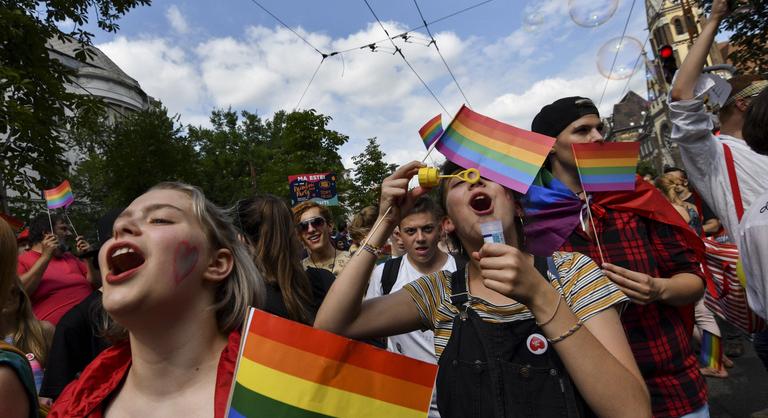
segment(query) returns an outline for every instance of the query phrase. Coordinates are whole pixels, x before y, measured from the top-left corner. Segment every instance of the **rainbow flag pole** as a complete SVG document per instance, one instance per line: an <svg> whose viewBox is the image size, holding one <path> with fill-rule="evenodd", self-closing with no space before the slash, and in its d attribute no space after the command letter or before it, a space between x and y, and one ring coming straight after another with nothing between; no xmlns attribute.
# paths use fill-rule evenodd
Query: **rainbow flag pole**
<svg viewBox="0 0 768 418"><path fill-rule="evenodd" d="M591 208L589 202L590 197L586 195L586 190L584 190L587 213L590 223L592 227L601 260L601 264L605 264L604 256L599 238L594 222L592 215ZM579 165L578 157L576 152L574 152L574 159L577 167L577 171L579 175L579 179L583 186L583 180L581 170L578 169Z"/></svg>
<svg viewBox="0 0 768 418"><path fill-rule="evenodd" d="M438 366L380 349L251 308L243 330L240 349L226 414L227 418L276 417L395 417L410 418L425 417L428 411Z"/></svg>
<svg viewBox="0 0 768 418"><path fill-rule="evenodd" d="M419 133L427 149L427 153L421 161L423 163L425 162L435 148L437 144L445 133L442 127L442 114L438 114L425 124L419 131ZM372 235L378 229L379 225L386 217L389 213L391 209L391 205L385 212L385 213L372 227L370 231L360 246L362 249L368 242L368 237ZM451 122L452 124L459 112L454 116ZM356 254L362 254L362 252L356 252ZM437 129L439 129L439 133L437 133Z"/></svg>

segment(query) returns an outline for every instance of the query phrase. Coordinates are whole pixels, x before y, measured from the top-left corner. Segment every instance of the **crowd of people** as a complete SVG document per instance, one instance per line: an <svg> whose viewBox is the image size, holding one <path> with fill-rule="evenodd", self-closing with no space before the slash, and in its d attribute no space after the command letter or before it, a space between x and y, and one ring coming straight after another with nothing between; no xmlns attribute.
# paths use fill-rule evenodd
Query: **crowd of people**
<svg viewBox="0 0 768 418"><path fill-rule="evenodd" d="M68 219L46 213L32 219L24 236L18 236L0 219L0 411L1 417L224 416L248 306L440 366L428 417L606 416L611 417L710 417L705 376L725 379L746 338L702 303L708 275L702 270L704 239L737 243L745 273L749 305L756 314L768 320L768 81L757 76L734 76L730 96L715 118L695 87L720 22L728 13L726 0L714 0L711 15L677 74L669 98L672 140L679 144L685 168L669 167L655 179L637 179L634 192L584 192L570 145L604 140L599 112L591 99L567 96L543 107L532 121L531 130L557 139L544 165L554 184L590 211L590 223L577 225L550 253L533 255L527 251L540 236L526 232L526 196L482 176L475 184L452 176L433 190L408 185L423 163L405 163L382 182L378 205L364 208L349 220L333 220L327 207L308 200L290 208L283 199L270 195L245 196L229 211L213 205L196 186L172 182L157 184L124 208L106 214L98 223L98 244L73 235ZM706 332L727 341L721 368L700 364L696 353ZM760 330L749 337L768 372L768 331ZM491 220L500 223L503 241L488 242L479 225ZM447 176L463 168L448 160L440 170ZM735 166L736 182L729 178L728 165Z"/></svg>

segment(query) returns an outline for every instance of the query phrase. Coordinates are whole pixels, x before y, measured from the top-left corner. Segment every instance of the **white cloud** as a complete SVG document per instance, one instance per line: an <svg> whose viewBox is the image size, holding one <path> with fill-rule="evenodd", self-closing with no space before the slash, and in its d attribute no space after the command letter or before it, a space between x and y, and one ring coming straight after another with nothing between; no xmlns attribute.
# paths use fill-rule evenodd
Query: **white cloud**
<svg viewBox="0 0 768 418"><path fill-rule="evenodd" d="M184 16L180 10L176 5L171 5L166 12L166 17L173 30L180 34L187 34L189 31L189 26Z"/></svg>
<svg viewBox="0 0 768 418"><path fill-rule="evenodd" d="M121 36L110 43L96 45L126 73L138 81L146 93L160 100L173 113L180 113L184 116L204 105L207 99L202 82L195 64L189 60L189 56L181 47L175 46L169 41L161 38L130 40Z"/></svg>
<svg viewBox="0 0 768 418"><path fill-rule="evenodd" d="M174 43L162 38L125 39L121 37L100 47L150 94L163 101L173 113L182 113L182 122L207 125L207 115L214 106L248 110L267 117L279 109L293 110L322 57L287 29L253 26L245 29L241 36L211 37L192 44ZM446 124L464 101L433 47L395 40L411 64L444 104L448 113L442 110L399 56L392 54L392 44L381 43L375 52L360 46L383 38L379 24L371 23L358 31L339 38L296 28L301 35L323 52L353 50L325 59L301 103L301 108L313 108L333 118L330 127L350 136L350 142L341 149L344 163L351 168L351 157L363 151L367 138L376 136L390 162L400 163L424 157L425 152L417 133L421 125L440 111ZM540 3L549 17L540 31L532 32L517 29L498 39L463 38L450 31L434 33L443 54L475 110L527 129L533 117L542 106L564 96L581 95L598 100L606 81L595 69L595 58L601 37L585 37L579 47L580 55L565 62L556 48L541 46L558 38L570 43L571 34L581 30L566 24L568 16L563 0L550 0ZM607 116L626 86L626 80L609 81L600 111ZM634 76L629 86L643 95L644 77ZM383 22L390 33L402 33L406 27L398 22ZM545 28L565 27L554 33ZM172 10L179 10L172 5L167 16L171 20ZM435 151L434 161L443 160Z"/></svg>

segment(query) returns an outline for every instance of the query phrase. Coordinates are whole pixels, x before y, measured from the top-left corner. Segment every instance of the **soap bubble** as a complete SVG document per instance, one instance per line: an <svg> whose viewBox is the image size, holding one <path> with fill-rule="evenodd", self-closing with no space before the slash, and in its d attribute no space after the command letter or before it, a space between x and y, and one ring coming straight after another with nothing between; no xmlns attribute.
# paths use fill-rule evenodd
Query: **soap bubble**
<svg viewBox="0 0 768 418"><path fill-rule="evenodd" d="M604 77L617 80L624 79L631 77L640 66L638 61L643 49L641 42L632 37L616 37L605 43L598 51L597 62L598 70Z"/></svg>
<svg viewBox="0 0 768 418"><path fill-rule="evenodd" d="M590 28L602 25L614 15L618 7L618 0L569 0L569 13L572 19L577 25Z"/></svg>
<svg viewBox="0 0 768 418"><path fill-rule="evenodd" d="M542 12L538 9L532 10L527 10L523 18L523 29L529 32L534 32L538 30L542 26L544 22L544 16Z"/></svg>

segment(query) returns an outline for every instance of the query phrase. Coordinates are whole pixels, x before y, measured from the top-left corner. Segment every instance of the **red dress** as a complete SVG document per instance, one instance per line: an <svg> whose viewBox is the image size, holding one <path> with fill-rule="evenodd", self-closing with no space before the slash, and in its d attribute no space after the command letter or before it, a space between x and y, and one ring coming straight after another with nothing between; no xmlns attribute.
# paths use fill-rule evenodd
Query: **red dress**
<svg viewBox="0 0 768 418"><path fill-rule="evenodd" d="M106 402L120 386L126 376L131 364L131 355L130 346L126 340L105 350L88 365L79 378L68 385L53 405L47 418L102 418ZM241 339L239 331L233 331L229 336L227 345L222 352L218 365L216 381L214 404L214 418L223 418L231 387Z"/></svg>

